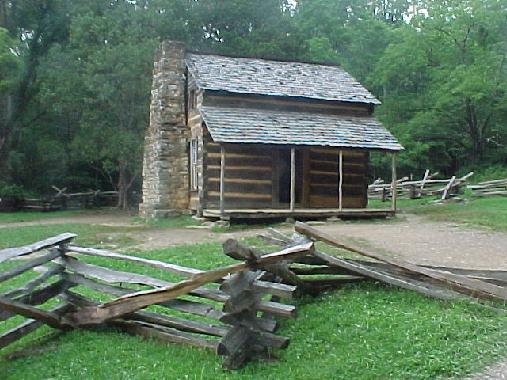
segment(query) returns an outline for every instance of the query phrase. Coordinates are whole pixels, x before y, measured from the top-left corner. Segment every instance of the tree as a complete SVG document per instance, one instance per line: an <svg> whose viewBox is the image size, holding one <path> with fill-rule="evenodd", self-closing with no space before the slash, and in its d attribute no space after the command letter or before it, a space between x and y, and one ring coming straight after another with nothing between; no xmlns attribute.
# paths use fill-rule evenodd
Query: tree
<svg viewBox="0 0 507 380"><path fill-rule="evenodd" d="M396 131L404 131L405 143L409 149L405 156L418 152L418 156L425 154L431 158L431 165L444 171L454 172L465 165L478 164L506 144L506 85L507 81L506 60L507 49L505 12L498 12L499 1L474 0L470 1L453 1L431 2L427 17L414 17L412 25L401 29L400 40L389 46L378 63L373 77L377 84L386 86L385 103L380 110L381 118Z"/></svg>
<svg viewBox="0 0 507 380"><path fill-rule="evenodd" d="M0 28L0 130L4 129L6 124L12 117L13 110L12 103L12 92L16 83L16 80L20 70L20 61L18 55L16 54L14 41L8 35L7 30ZM0 139L0 147L4 144Z"/></svg>

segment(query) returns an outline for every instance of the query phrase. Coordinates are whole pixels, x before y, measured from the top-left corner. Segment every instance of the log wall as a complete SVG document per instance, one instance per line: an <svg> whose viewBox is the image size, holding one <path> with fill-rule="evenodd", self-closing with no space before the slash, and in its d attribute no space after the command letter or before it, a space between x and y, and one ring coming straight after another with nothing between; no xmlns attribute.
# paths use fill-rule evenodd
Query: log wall
<svg viewBox="0 0 507 380"><path fill-rule="evenodd" d="M280 165L280 157L283 149L270 146L239 144L226 144L224 203L226 209L256 208L263 209L281 209L289 207L287 203L280 202L279 193L283 191L282 186L290 186L290 184L279 183L279 173L282 169ZM338 160L339 150L335 148L297 148L301 162L296 172L297 200L296 206L302 208L339 208L338 198L339 168ZM367 185L368 153L364 151L343 150L343 189L342 208L364 208L367 204ZM214 143L209 135L205 134L203 170L204 174L204 203L203 208L218 209L220 193L220 144Z"/></svg>
<svg viewBox="0 0 507 380"><path fill-rule="evenodd" d="M226 208L272 208L273 191L272 172L273 161L272 156L272 148L268 146L255 146L235 144L226 144L226 159L224 200ZM204 169L206 173L205 181L206 208L218 208L220 192L220 145L211 141L209 137L205 139L205 154Z"/></svg>
<svg viewBox="0 0 507 380"><path fill-rule="evenodd" d="M339 167L339 150L336 148L309 148L309 169L308 174L309 198L309 207L316 208L335 208L339 206L338 201ZM367 206L367 179L368 161L369 157L368 152L357 150L343 150L343 166L342 203L343 208L362 208Z"/></svg>

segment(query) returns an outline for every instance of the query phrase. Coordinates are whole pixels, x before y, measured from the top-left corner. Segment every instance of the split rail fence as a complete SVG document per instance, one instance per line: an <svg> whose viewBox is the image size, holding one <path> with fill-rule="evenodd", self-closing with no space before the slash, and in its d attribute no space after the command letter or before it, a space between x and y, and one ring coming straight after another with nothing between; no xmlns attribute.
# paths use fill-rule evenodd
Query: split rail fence
<svg viewBox="0 0 507 380"><path fill-rule="evenodd" d="M453 176L448 179L434 179L440 173L436 172L431 175L429 170L427 170L421 180L413 180L408 177L404 177L396 181L396 194L398 198L416 199L428 196L434 196L444 200L463 194L464 186L468 180L474 173L471 172L464 176L459 178ZM384 201L391 199L393 194L393 183L385 183L382 179L378 179L368 186L368 195L369 199L378 199Z"/></svg>
<svg viewBox="0 0 507 380"><path fill-rule="evenodd" d="M498 196L507 196L507 178L505 179L493 180L489 181L481 182L474 185L468 185L467 188L471 190L473 196L479 197Z"/></svg>
<svg viewBox="0 0 507 380"><path fill-rule="evenodd" d="M118 191L109 191L91 190L86 192L70 193L66 192L67 188L60 189L54 186L52 187L57 193L49 197L35 198L25 198L21 203L23 209L32 210L48 211L76 209L84 209L98 207L116 206L118 199Z"/></svg>
<svg viewBox="0 0 507 380"><path fill-rule="evenodd" d="M20 325L0 335L0 349L16 341L45 324L59 330L113 328L134 335L159 339L165 342L185 344L211 350L224 357L223 366L228 369L238 369L250 360L273 357L273 350L288 347L289 339L275 333L281 319L296 318L296 307L286 303L303 294L316 295L350 282L372 280L415 291L428 296L446 300L467 297L476 301L487 300L505 304L507 300L507 271L480 271L451 268L419 266L355 245L349 244L302 223L296 223L293 236L271 229L259 237L276 252L266 253L233 240L224 243L223 252L238 262L228 266L206 271L155 260L98 249L80 247L71 243L76 235L67 233L26 246L0 250L0 265L8 268L0 272L0 284L15 278L17 285L25 275L35 273L22 287L17 286L0 295L0 322L18 315L27 318ZM337 254L327 254L315 249L315 240L339 250ZM359 255L357 259L340 257L342 250ZM178 282L170 282L167 277L181 277ZM122 271L114 267L121 264Z"/></svg>

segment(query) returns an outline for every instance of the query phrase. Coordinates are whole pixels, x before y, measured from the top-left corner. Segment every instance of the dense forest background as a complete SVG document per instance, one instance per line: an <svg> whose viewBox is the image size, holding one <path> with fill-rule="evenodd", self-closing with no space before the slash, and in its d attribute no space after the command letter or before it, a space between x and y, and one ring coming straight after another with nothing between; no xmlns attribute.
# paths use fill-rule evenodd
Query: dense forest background
<svg viewBox="0 0 507 380"><path fill-rule="evenodd" d="M151 77L154 51L161 39L184 40L191 49L239 55L336 63L350 72L383 102L375 114L407 149L399 157L401 175L420 175L427 167L447 175L472 170L505 174L507 163L507 0L108 0L0 0L0 191L51 192L51 185L78 190L91 188L118 189L125 193L140 190L143 134L148 124ZM386 174L387 161L375 156L372 176Z"/></svg>

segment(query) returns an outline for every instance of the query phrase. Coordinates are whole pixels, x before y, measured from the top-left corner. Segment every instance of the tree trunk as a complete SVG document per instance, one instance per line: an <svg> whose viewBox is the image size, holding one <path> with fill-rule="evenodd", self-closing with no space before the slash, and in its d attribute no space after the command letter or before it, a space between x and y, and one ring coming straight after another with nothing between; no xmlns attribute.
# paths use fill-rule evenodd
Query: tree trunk
<svg viewBox="0 0 507 380"><path fill-rule="evenodd" d="M127 210L129 207L129 192L136 177L136 176L132 174L128 168L127 164L123 162L120 162L119 167L118 192L118 200L117 207L123 210Z"/></svg>

